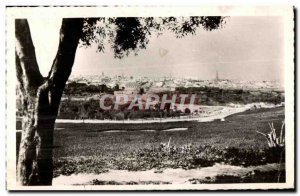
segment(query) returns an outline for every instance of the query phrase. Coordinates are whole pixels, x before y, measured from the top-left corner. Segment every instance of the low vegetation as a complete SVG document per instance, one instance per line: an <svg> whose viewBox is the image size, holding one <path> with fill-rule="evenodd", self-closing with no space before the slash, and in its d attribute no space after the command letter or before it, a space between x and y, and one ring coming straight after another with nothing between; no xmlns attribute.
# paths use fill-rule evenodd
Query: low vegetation
<svg viewBox="0 0 300 196"><path fill-rule="evenodd" d="M68 158L60 159L55 162L55 175L68 175L80 173L95 173L97 174L106 172L110 169L135 171L139 171L155 169L159 171L163 169L170 168L177 169L175 168L192 169L213 166L214 164L219 163L248 167L251 166L263 165L269 163L279 163L280 161L285 162L278 153L284 152L284 149L279 150L274 148L267 148L262 150L254 149L240 149L231 147L223 149L219 149L211 146L199 146L187 145L179 147L173 146L167 146L167 144L161 144L160 146L156 147L140 149L130 153L123 153L117 157L106 158L100 157L94 157Z"/></svg>

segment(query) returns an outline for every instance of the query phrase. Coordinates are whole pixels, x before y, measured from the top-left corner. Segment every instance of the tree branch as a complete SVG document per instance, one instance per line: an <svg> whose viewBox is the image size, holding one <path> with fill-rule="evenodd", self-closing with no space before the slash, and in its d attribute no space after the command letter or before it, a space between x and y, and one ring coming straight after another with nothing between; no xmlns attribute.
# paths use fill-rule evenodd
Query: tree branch
<svg viewBox="0 0 300 196"><path fill-rule="evenodd" d="M16 71L17 79L20 85L20 89L22 93L24 90L23 74L23 71L21 66L19 57L18 56L16 51L15 55Z"/></svg>
<svg viewBox="0 0 300 196"><path fill-rule="evenodd" d="M28 19L16 19L15 22L15 26L16 48L16 63L17 77L20 83L23 84L24 88L26 89L39 86L43 81L43 78L39 70L39 69L36 58L35 49L32 40L29 26L27 20Z"/></svg>
<svg viewBox="0 0 300 196"><path fill-rule="evenodd" d="M69 18L67 19L63 19L62 24L60 31L60 39L57 53L48 76L48 81L50 89L51 97L50 103L54 108L54 110L57 110L59 105L62 94L66 83L71 73L75 58L77 47L82 34L83 19L79 18Z"/></svg>

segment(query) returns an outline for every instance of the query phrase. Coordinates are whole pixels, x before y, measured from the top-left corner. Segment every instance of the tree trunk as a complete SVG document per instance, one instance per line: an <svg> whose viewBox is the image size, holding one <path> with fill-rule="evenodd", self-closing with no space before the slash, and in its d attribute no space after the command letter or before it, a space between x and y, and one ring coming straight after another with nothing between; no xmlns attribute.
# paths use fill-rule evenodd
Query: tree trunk
<svg viewBox="0 0 300 196"><path fill-rule="evenodd" d="M52 150L53 144L53 133L55 120L55 116L50 113L50 107L47 90L39 93L35 96L25 96L23 99L23 105L22 136L19 153L17 170L18 174L18 181L23 185L51 185L52 181L53 171Z"/></svg>
<svg viewBox="0 0 300 196"><path fill-rule="evenodd" d="M30 33L29 26L26 19L16 19L15 24L16 46L16 64L17 78L19 82L22 96L23 113L22 128L22 135L17 166L17 180L22 185L51 185L53 176L53 136L55 121L58 111L60 102L65 85L71 73L77 47L81 35L83 23L83 19L63 19L60 34L60 40L57 54L55 58L51 69L47 78L43 78L39 70L36 59L35 52Z"/></svg>

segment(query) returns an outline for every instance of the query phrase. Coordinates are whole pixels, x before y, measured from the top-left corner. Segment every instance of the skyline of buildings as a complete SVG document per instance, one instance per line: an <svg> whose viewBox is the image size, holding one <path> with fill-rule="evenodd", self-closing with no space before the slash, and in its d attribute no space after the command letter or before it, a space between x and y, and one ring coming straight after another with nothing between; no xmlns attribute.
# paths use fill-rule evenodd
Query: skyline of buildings
<svg viewBox="0 0 300 196"><path fill-rule="evenodd" d="M88 75L74 76L70 77L69 82L73 82L84 83L90 85L99 85L104 84L109 87L114 88L117 84L120 89L132 88L132 86L138 86L143 88L147 91L151 90L155 91L159 91L159 89L173 89L173 90L177 87L183 87L187 88L192 87L217 87L227 89L233 89L237 88L242 89L267 89L284 90L283 85L278 81L252 81L232 80L221 77L218 70L214 79L210 80L198 79L200 78L175 77L171 75L162 77L134 76L127 76L123 74L121 75L108 76L103 71L101 75Z"/></svg>

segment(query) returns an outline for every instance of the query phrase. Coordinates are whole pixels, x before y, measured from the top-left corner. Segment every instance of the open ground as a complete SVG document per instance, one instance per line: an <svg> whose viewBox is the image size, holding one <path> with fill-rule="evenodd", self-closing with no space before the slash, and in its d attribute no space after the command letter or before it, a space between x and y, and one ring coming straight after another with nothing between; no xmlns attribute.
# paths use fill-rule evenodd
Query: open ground
<svg viewBox="0 0 300 196"><path fill-rule="evenodd" d="M62 157L85 156L103 156L114 157L119 155L124 152L127 153L138 149L149 148L153 146L159 146L160 143L166 143L170 140L171 145L181 146L189 144L202 145L212 145L221 148L231 147L244 148L255 148L262 149L267 147L266 139L257 133L256 131L267 133L270 131L268 123L273 122L276 129L280 130L281 123L284 119L284 107L269 109L258 109L254 111L248 111L228 116L225 121L201 122L180 122L144 124L91 124L87 123L77 124L68 123L56 124L56 128L54 134L54 156L56 160ZM188 128L177 131L162 131L174 128Z"/></svg>

